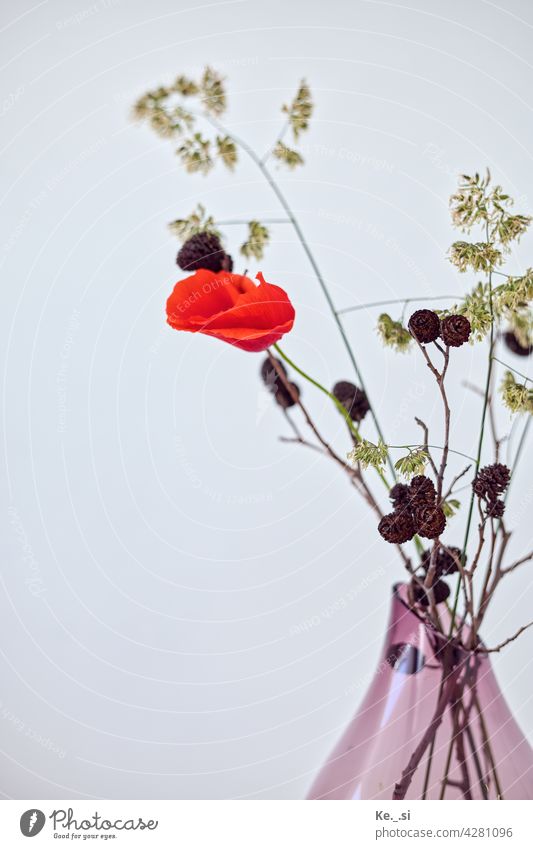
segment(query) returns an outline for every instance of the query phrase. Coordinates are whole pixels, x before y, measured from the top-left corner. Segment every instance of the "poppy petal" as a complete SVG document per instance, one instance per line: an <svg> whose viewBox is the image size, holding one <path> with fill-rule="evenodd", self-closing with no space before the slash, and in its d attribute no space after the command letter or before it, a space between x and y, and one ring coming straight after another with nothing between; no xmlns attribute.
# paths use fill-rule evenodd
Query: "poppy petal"
<svg viewBox="0 0 533 849"><path fill-rule="evenodd" d="M191 319L206 318L230 308L239 298L243 289L248 288L255 289L254 282L245 277L224 272L215 273L206 269L199 269L195 274L178 282L167 301L167 309L168 323L176 329L189 329L187 325Z"/></svg>
<svg viewBox="0 0 533 849"><path fill-rule="evenodd" d="M167 321L175 329L201 333L215 337L248 351L260 351L275 343L286 333L292 329L295 312L286 292L279 287L266 282L261 273L256 276L260 282L257 287L249 278L225 272L214 273L203 269L177 284L167 302Z"/></svg>

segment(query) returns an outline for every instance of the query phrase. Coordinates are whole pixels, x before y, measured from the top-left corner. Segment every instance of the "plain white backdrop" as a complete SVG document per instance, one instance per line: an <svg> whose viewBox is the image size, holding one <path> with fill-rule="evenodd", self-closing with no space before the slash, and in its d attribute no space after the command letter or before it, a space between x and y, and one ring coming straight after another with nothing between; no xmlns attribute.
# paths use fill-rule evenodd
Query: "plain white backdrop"
<svg viewBox="0 0 533 849"><path fill-rule="evenodd" d="M490 168L527 214L533 212L531 6L525 1L428 2L234 0L210 3L50 0L41 3L5 2L2 8L2 193L0 338L3 400L0 757L0 793L13 798L300 798L360 700L375 666L387 618L391 584L403 577L395 551L378 538L374 521L335 465L312 451L277 441L291 432L257 379L262 355L246 354L209 338L174 333L165 325L164 303L177 278L176 243L166 225L202 202L216 219L280 217L279 206L254 165L242 158L233 177L219 167L207 178L183 173L171 145L130 121L130 105L146 89L211 65L227 76L229 126L262 152L273 142L284 120L280 110L305 75L317 106L303 143L306 168L291 173L272 167L301 222L339 307L387 298L462 293L475 282L449 265L445 252L454 237L446 204L459 172ZM382 349L375 333L378 308L348 315L345 322L389 443L417 442L416 414L430 422L436 445L442 435L439 399L417 354L399 356ZM326 385L353 374L312 272L288 225L278 225L264 260L248 268L287 288L298 312L294 331L283 343L288 353ZM480 401L461 381L482 382L486 351L481 346L460 349L452 362L453 447L474 454L480 417ZM499 680L523 729L533 736L531 633L493 659ZM527 566L504 584L484 632L488 644L499 642L531 618L533 577ZM508 521L516 527L511 556L531 547L531 455L526 453L513 485ZM325 399L300 383L306 402L341 454L348 449L344 427ZM533 263L533 238L529 234L508 261L516 273ZM236 256L245 231L226 227L227 247ZM461 544L464 525L457 519L446 539ZM501 410L500 428L508 433L512 420Z"/></svg>

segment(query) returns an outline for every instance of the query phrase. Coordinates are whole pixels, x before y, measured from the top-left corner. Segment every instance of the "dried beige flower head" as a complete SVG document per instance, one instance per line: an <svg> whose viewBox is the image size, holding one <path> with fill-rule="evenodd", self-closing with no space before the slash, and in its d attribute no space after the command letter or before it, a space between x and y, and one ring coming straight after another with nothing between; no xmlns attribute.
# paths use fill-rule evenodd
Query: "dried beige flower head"
<svg viewBox="0 0 533 849"><path fill-rule="evenodd" d="M491 186L491 177L489 169L483 178L477 172L474 176L460 175L458 191L449 198L453 224L460 229L467 232L476 224L483 224L489 241L499 243L505 250L509 249L510 242L520 239L532 221L532 217L519 214L512 214L510 210L514 203L513 199L498 185Z"/></svg>
<svg viewBox="0 0 533 849"><path fill-rule="evenodd" d="M502 253L490 243L486 242L471 243L463 241L459 241L452 244L449 253L450 261L457 267L460 272L464 272L469 269L479 272L487 272L492 270L503 262Z"/></svg>
<svg viewBox="0 0 533 849"><path fill-rule="evenodd" d="M486 176L482 178L477 172L473 177L468 175L460 175L458 190L449 198L453 224L460 229L468 232L475 223L488 220L489 214L486 194L491 178L490 173L487 169Z"/></svg>
<svg viewBox="0 0 533 849"><path fill-rule="evenodd" d="M509 313L508 319L510 328L519 344L525 349L530 348L533 344L533 315L530 309L518 309Z"/></svg>
<svg viewBox="0 0 533 849"><path fill-rule="evenodd" d="M265 248L270 238L268 229L257 220L253 220L248 223L248 238L242 245L240 249L241 254L248 258L254 257L257 260L262 259Z"/></svg>
<svg viewBox="0 0 533 849"><path fill-rule="evenodd" d="M409 453L405 456L396 461L394 465L396 470L408 480L416 475L424 475L425 470L428 460L428 453L422 447L414 449L409 449Z"/></svg>
<svg viewBox="0 0 533 849"><path fill-rule="evenodd" d="M281 110L287 114L289 123L296 141L299 137L300 133L308 129L310 119L314 108L309 87L304 79L302 80L296 95L294 99L290 105L284 105Z"/></svg>
<svg viewBox="0 0 533 849"><path fill-rule="evenodd" d="M504 376L501 386L502 399L505 406L514 413L526 413L533 414L533 390L525 384L517 383L513 374L508 370Z"/></svg>
<svg viewBox="0 0 533 849"><path fill-rule="evenodd" d="M464 315L469 319L472 330L471 341L481 341L489 332L492 322L504 320L509 324L524 347L529 347L533 333L533 318L529 305L533 299L533 269L528 269L522 277L509 277L505 283L492 288L486 283L479 282L471 292L466 295L462 302L453 306L450 310L440 312L441 317L456 312Z"/></svg>
<svg viewBox="0 0 533 849"><path fill-rule="evenodd" d="M227 135L223 137L217 135L216 140L217 153L223 163L229 170L233 170L237 162L237 151L236 146L232 139Z"/></svg>
<svg viewBox="0 0 533 849"><path fill-rule="evenodd" d="M211 144L210 140L204 138L200 132L196 132L190 137L185 139L181 145L176 150L176 154L181 160L185 168L188 173L200 173L206 175L213 167L214 163L211 154Z"/></svg>
<svg viewBox="0 0 533 849"><path fill-rule="evenodd" d="M212 216L208 216L205 208L202 204L198 204L188 217L181 219L177 219L169 224L169 229L177 236L180 241L185 242L194 235L201 232L210 232L220 238L220 233L215 226L215 222Z"/></svg>
<svg viewBox="0 0 533 849"><path fill-rule="evenodd" d="M201 89L198 84L184 75L181 75L177 77L173 86L173 90L185 97L197 95Z"/></svg>
<svg viewBox="0 0 533 849"><path fill-rule="evenodd" d="M371 466L379 471L382 471L387 460L388 452L387 446L380 439L377 445L365 439L361 439L357 444L347 455L348 460L354 464L360 463L363 468L367 468Z"/></svg>
<svg viewBox="0 0 533 849"><path fill-rule="evenodd" d="M505 310L514 310L522 307L533 300L533 269L528 269L525 274L519 277L509 277L506 283L499 286L495 289L493 295L497 308L502 312Z"/></svg>
<svg viewBox="0 0 533 849"><path fill-rule="evenodd" d="M290 148L280 140L276 144L271 154L277 159L287 165L291 169L304 164L304 159L298 151Z"/></svg>
<svg viewBox="0 0 533 849"><path fill-rule="evenodd" d="M150 116L153 110L161 107L163 103L170 94L170 90L164 87L160 87L157 89L151 90L136 101L133 107L133 115L134 119L142 120L145 118Z"/></svg>
<svg viewBox="0 0 533 849"><path fill-rule="evenodd" d="M204 107L207 112L216 116L223 114L226 109L227 101L224 84L224 78L210 67L206 66L200 83L201 99Z"/></svg>
<svg viewBox="0 0 533 849"><path fill-rule="evenodd" d="M394 321L387 313L383 313L378 317L377 331L384 345L392 348L399 352L405 352L410 348L413 338L409 332L400 321Z"/></svg>
<svg viewBox="0 0 533 849"><path fill-rule="evenodd" d="M214 167L214 155L229 169L233 169L237 161L237 149L234 141L228 136L217 135L214 139L205 138L199 131L187 136L194 127L196 116L181 103L176 103L176 96L187 98L199 97L205 115L220 116L225 110L227 104L223 77L211 68L206 67L199 83L183 75L179 75L171 87L160 87L148 92L136 102L133 112L135 118L147 121L152 129L162 138L171 138L179 136L183 139L176 152L188 173L200 173L205 175Z"/></svg>
<svg viewBox="0 0 533 849"><path fill-rule="evenodd" d="M533 272L530 268L522 277L509 277L505 283L494 286L493 274L511 248L513 242L519 240L532 221L530 216L510 213L514 200L498 185L491 185L491 173L487 170L486 175L461 175L458 190L450 199L453 224L467 232L476 224L481 226L484 240L476 242L458 241L451 245L449 255L450 261L462 272L473 270L487 275L487 283L481 282L457 305L451 309L469 318L472 330L471 342L483 339L495 323L505 319L516 333L516 337L526 349L531 343L533 324L529 305L533 298Z"/></svg>

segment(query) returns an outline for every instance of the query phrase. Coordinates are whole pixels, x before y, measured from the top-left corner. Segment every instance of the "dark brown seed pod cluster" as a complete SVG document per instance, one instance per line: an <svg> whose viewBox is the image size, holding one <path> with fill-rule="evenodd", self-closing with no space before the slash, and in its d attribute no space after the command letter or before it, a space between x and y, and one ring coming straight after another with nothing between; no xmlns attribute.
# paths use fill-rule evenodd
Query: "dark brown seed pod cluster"
<svg viewBox="0 0 533 849"><path fill-rule="evenodd" d="M432 584L435 603L439 604L446 600L450 593L449 585L443 580L444 576L452 575L459 571L459 565L461 561L462 551L456 546L445 546L440 544L436 552L434 562L435 569ZM426 607L431 603L427 591L414 579L412 583L413 595L415 601ZM423 551L420 564L425 574L424 580L427 580L427 575L431 567L432 549Z"/></svg>
<svg viewBox="0 0 533 849"><path fill-rule="evenodd" d="M440 331L440 320L436 313L428 309L422 309L414 312L411 316L408 323L408 327L412 335L422 344L428 344L435 341L439 337Z"/></svg>
<svg viewBox="0 0 533 849"><path fill-rule="evenodd" d="M450 587L444 580L436 580L432 586L433 594L435 603L439 604L447 600L450 593ZM424 588L417 582L413 580L412 585L414 600L426 608L430 605L430 599L428 594Z"/></svg>
<svg viewBox="0 0 533 849"><path fill-rule="evenodd" d="M429 539L436 539L443 531L446 524L446 518L444 512L437 504L437 495L433 482L428 478L422 475L414 476L409 485L397 484L391 489L389 495L394 508L393 512L384 516L378 525L378 531L387 542L400 544L407 541L417 534Z"/></svg>
<svg viewBox="0 0 533 849"><path fill-rule="evenodd" d="M442 534L446 525L446 518L442 509L434 505L424 504L415 508L413 516L418 535L428 539L435 539Z"/></svg>
<svg viewBox="0 0 533 849"><path fill-rule="evenodd" d="M430 479L423 475L417 475L412 478L410 485L410 500L414 507L426 505L434 506L436 501L436 491L433 483Z"/></svg>
<svg viewBox="0 0 533 849"><path fill-rule="evenodd" d="M421 344L428 344L435 341L440 337L446 346L453 347L459 347L469 340L471 329L470 321L464 316L457 314L446 316L441 320L434 311L427 309L414 311L409 320L408 326L412 336Z"/></svg>
<svg viewBox="0 0 533 849"><path fill-rule="evenodd" d="M389 497L395 509L407 506L410 502L410 487L407 485L398 483L392 487L389 493Z"/></svg>
<svg viewBox="0 0 533 849"><path fill-rule="evenodd" d="M469 340L471 329L470 321L463 315L455 314L443 318L440 323L440 336L445 345L452 347L459 347Z"/></svg>
<svg viewBox="0 0 533 849"><path fill-rule="evenodd" d="M277 404L283 409L287 409L295 405L297 399L300 395L299 387L294 382L288 382L293 392L291 393L279 376L270 359L268 357L263 361L260 372L261 377L268 391L272 393ZM286 377L287 374L286 370L281 360L276 359L276 363ZM297 396L294 399L293 395Z"/></svg>
<svg viewBox="0 0 533 849"><path fill-rule="evenodd" d="M444 576L454 574L459 571L459 565L461 561L462 552L460 548L453 546L448 546L440 545L437 550L435 562L435 578L438 579ZM430 567L432 550L425 550L421 558L421 566L427 574Z"/></svg>
<svg viewBox="0 0 533 849"><path fill-rule="evenodd" d="M382 517L378 525L378 530L382 537L388 542L392 544L401 544L411 540L415 533L414 523L411 514L405 510L398 510L386 515Z"/></svg>
<svg viewBox="0 0 533 849"><path fill-rule="evenodd" d="M524 346L513 331L508 331L502 335L507 348L514 354L522 357L526 357L533 353L533 345Z"/></svg>
<svg viewBox="0 0 533 849"><path fill-rule="evenodd" d="M177 256L177 263L180 268L186 271L194 271L200 269L206 269L216 273L223 271L232 271L233 265L231 257L226 254L217 235L206 231L195 234L184 243Z"/></svg>
<svg viewBox="0 0 533 849"><path fill-rule="evenodd" d="M363 420L370 409L368 399L364 391L349 381L339 381L334 386L332 392L335 397L345 408L353 421L358 423Z"/></svg>
<svg viewBox="0 0 533 849"><path fill-rule="evenodd" d="M485 509L486 515L492 518L502 518L505 508L505 503L500 497L505 491L509 484L511 475L510 470L506 465L499 463L495 463L486 466L479 470L473 482L473 489L475 494L481 501L485 502Z"/></svg>

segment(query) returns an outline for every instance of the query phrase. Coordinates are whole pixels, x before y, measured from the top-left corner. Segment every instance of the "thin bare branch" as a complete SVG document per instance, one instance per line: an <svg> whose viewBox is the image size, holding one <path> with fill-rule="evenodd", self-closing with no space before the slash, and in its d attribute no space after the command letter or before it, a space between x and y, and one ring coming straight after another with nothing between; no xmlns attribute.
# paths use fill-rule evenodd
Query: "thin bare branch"
<svg viewBox="0 0 533 849"><path fill-rule="evenodd" d="M508 638L497 646L492 648L488 648L482 647L475 650L481 653L493 653L498 652L506 646L515 640L523 633L531 627L533 626L533 621L530 621L529 623L519 628L517 632L512 636Z"/></svg>
<svg viewBox="0 0 533 849"><path fill-rule="evenodd" d="M423 431L424 437L423 445L422 446L428 457L430 465L436 478L438 475L438 471L429 449L429 429L427 425L419 418L415 416L415 421Z"/></svg>
<svg viewBox="0 0 533 849"><path fill-rule="evenodd" d="M533 550L525 556L516 561L509 566L500 570L502 576L506 575L512 572L519 567L527 562L533 559Z"/></svg>

